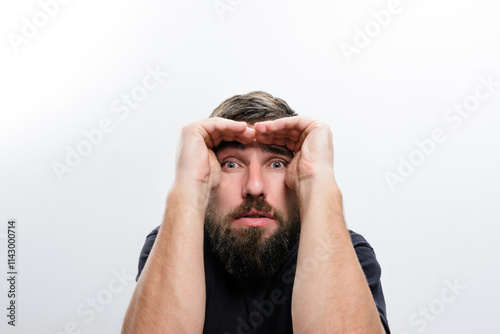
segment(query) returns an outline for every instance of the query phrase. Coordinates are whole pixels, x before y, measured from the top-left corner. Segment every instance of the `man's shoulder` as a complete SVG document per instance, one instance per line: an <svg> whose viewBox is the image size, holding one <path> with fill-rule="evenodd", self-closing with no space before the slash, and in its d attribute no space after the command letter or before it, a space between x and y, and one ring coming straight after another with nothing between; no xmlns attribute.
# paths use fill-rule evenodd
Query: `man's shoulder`
<svg viewBox="0 0 500 334"><path fill-rule="evenodd" d="M138 273L136 277L136 281L138 280L140 275L141 275L142 271L153 246L158 233L159 229L161 225L159 225L146 236L146 239L140 254L138 266Z"/></svg>
<svg viewBox="0 0 500 334"><path fill-rule="evenodd" d="M351 230L349 230L350 235L351 237L352 243L355 248L364 246L369 248L372 249L373 249L366 239L360 234Z"/></svg>
<svg viewBox="0 0 500 334"><path fill-rule="evenodd" d="M150 237L156 237L156 236L158 233L159 229L161 225L159 225L149 233L146 237L146 239Z"/></svg>

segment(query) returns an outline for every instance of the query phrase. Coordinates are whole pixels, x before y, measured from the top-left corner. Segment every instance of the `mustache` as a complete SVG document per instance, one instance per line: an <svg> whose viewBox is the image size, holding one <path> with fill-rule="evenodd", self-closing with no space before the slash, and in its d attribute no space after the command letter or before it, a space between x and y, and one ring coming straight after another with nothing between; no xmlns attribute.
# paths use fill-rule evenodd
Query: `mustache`
<svg viewBox="0 0 500 334"><path fill-rule="evenodd" d="M279 222L283 222L283 215L279 211L274 209L264 198L259 197L257 198L249 198L245 199L243 203L242 203L237 207L232 210L226 215L228 223L248 212L254 210L263 212L268 213Z"/></svg>

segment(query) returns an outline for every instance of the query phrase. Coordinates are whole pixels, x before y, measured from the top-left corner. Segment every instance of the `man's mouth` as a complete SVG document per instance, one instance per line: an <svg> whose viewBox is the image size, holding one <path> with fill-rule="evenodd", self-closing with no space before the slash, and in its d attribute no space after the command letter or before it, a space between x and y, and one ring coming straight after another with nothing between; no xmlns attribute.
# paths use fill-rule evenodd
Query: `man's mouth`
<svg viewBox="0 0 500 334"><path fill-rule="evenodd" d="M251 211L244 213L240 215L235 219L233 223L244 226L253 227L263 227L275 222L275 218L271 213L262 211L252 210Z"/></svg>

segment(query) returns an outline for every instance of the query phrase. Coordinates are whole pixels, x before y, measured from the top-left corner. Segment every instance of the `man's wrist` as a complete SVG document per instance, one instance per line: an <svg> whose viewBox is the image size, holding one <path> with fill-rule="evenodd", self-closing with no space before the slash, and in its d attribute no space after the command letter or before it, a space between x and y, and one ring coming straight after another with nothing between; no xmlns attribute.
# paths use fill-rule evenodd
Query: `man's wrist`
<svg viewBox="0 0 500 334"><path fill-rule="evenodd" d="M332 173L324 173L304 180L300 183L296 193L301 212L301 216L311 210L315 210L322 207L326 208L333 206L334 211L342 212L342 195L339 188Z"/></svg>
<svg viewBox="0 0 500 334"><path fill-rule="evenodd" d="M200 212L204 217L210 195L210 187L207 185L198 183L193 181L181 180L177 179L172 186L167 197L167 202L185 210L189 210L195 212Z"/></svg>
<svg viewBox="0 0 500 334"><path fill-rule="evenodd" d="M302 180L298 184L296 191L297 196L300 201L306 201L319 192L320 193L331 192L336 195L341 196L340 191L337 185L333 172L329 171L330 172L319 173L315 175Z"/></svg>

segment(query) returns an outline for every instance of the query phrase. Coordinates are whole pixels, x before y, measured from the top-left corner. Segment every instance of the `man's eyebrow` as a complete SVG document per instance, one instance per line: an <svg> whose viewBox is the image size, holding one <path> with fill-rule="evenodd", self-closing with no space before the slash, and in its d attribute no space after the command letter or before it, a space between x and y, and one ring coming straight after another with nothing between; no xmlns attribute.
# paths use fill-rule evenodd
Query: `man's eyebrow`
<svg viewBox="0 0 500 334"><path fill-rule="evenodd" d="M222 141L220 144L213 148L213 150L216 154L218 152L216 151L226 148L233 148L241 150L245 149L244 148L244 144L241 143L236 141Z"/></svg>
<svg viewBox="0 0 500 334"><path fill-rule="evenodd" d="M292 158L294 157L294 153L285 147L281 146L271 145L261 145L261 148L264 152L276 154L286 156Z"/></svg>
<svg viewBox="0 0 500 334"><path fill-rule="evenodd" d="M285 156L292 158L294 157L294 153L285 147L284 146L270 145L265 145L261 144L260 147L264 152L269 153ZM226 148L234 148L240 150L245 150L245 145L239 142L235 141L227 142L229 141L223 141L217 146L213 148L215 153L220 150Z"/></svg>

